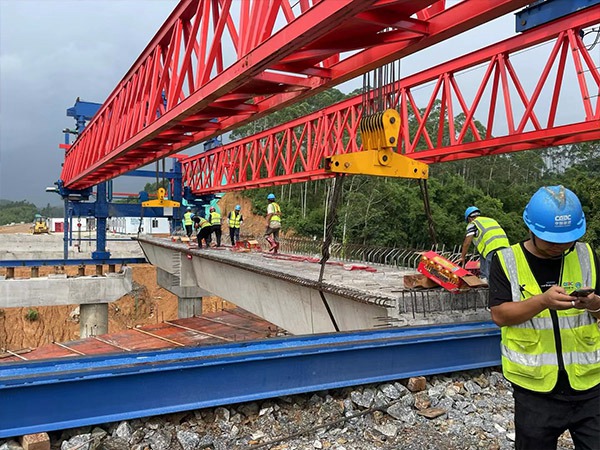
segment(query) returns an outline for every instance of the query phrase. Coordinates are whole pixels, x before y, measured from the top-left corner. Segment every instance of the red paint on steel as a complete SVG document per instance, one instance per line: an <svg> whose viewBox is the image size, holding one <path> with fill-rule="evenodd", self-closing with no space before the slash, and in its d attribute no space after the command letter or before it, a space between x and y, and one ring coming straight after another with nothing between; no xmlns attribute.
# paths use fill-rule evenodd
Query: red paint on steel
<svg viewBox="0 0 600 450"><path fill-rule="evenodd" d="M526 5L529 0L498 0L491 2L468 0L446 9L445 2L432 0L372 0L302 1L295 10L285 1L265 2L261 0L187 0L181 1L162 27L72 146L67 150L61 178L67 188L82 189L112 178L213 137L312 94L345 81L387 62L412 53ZM234 49L236 61L228 65L226 56ZM283 21L286 25L279 30L275 26ZM349 49L359 51L348 56Z"/></svg>
<svg viewBox="0 0 600 450"><path fill-rule="evenodd" d="M417 123L417 130L401 129L402 153L415 159L428 163L448 161L600 139L600 104L597 93L600 89L600 76L598 68L578 35L578 30L596 23L600 14L600 5L586 10L403 79L399 83L393 100L398 105L403 125L413 113ZM202 154L182 160L184 181L197 194L203 194L306 181L331 177L322 167L324 157L360 151L355 138L361 115L361 95L304 117ZM519 73L510 60L510 56L544 42L552 43L552 50L530 95L524 90L522 80L532 69L527 66ZM556 118L562 83L568 74L579 86L581 113L571 111L569 123L557 124ZM483 74L473 99L468 103L459 82L460 75L477 66L481 67ZM420 103L416 102L414 92L433 83L432 92ZM485 133L481 133L477 127L477 115L487 116ZM427 131L426 125L436 120L438 135L432 138ZM440 131L446 129L452 130L450 143L442 143ZM463 122L455 124L456 115L463 116ZM502 122L509 124L505 131L499 127ZM542 91L550 93L550 98L542 98ZM473 80L467 80L468 88L473 89Z"/></svg>

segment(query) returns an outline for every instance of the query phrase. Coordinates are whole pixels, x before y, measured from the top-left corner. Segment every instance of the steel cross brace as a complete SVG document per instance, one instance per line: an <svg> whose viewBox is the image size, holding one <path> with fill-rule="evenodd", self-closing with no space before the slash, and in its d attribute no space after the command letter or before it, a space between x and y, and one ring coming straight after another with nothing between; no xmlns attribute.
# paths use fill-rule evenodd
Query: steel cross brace
<svg viewBox="0 0 600 450"><path fill-rule="evenodd" d="M500 331L491 321L465 324L457 324L280 338L207 347L41 361L0 365L0 438L6 437L130 419L321 390L499 365L500 361Z"/></svg>

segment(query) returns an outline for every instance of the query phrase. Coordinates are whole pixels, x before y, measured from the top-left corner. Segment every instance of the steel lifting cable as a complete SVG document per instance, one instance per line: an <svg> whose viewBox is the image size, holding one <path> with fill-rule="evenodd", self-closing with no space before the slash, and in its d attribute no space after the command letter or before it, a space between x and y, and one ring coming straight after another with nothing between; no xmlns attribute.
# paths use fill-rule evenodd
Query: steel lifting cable
<svg viewBox="0 0 600 450"><path fill-rule="evenodd" d="M431 240L433 245L437 245L437 238L430 206L428 190L427 179L419 179L419 184L423 200L424 208L428 223L428 229Z"/></svg>
<svg viewBox="0 0 600 450"><path fill-rule="evenodd" d="M325 267L327 262L330 257L330 246L333 240L333 235L337 221L337 207L342 196L342 189L344 174L340 174L333 179L333 188L330 193L329 210L326 211L327 217L327 225L325 234L325 238L322 245L322 257L320 261L321 267L318 281L318 285L321 286L324 274ZM320 287L319 293L327 312L334 327L335 331L340 331L339 327L321 288Z"/></svg>

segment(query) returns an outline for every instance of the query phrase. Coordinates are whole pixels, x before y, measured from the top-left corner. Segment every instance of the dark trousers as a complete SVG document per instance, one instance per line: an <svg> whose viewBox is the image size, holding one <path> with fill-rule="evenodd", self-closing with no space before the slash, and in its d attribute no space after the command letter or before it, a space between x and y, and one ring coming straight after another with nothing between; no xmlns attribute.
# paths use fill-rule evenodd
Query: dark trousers
<svg viewBox="0 0 600 450"><path fill-rule="evenodd" d="M221 246L221 239L222 233L221 226L220 224L218 225L211 225L212 231L215 235L217 246Z"/></svg>
<svg viewBox="0 0 600 450"><path fill-rule="evenodd" d="M233 247L238 240L239 242L240 228L230 227L229 229L230 239L231 244Z"/></svg>
<svg viewBox="0 0 600 450"><path fill-rule="evenodd" d="M515 450L556 450L559 436L566 430L570 431L576 450L600 450L600 396L596 396L590 399L574 401L562 401L546 396L515 389L513 396L515 400L515 423L516 435Z"/></svg>
<svg viewBox="0 0 600 450"><path fill-rule="evenodd" d="M192 234L193 230L193 226L191 224L189 225L185 225L185 228L187 236L190 237Z"/></svg>
<svg viewBox="0 0 600 450"><path fill-rule="evenodd" d="M201 228L198 233L197 235L198 247L201 249L203 245L202 242L204 239L207 249L210 245L211 239L211 235L212 227L210 226L206 226L208 227Z"/></svg>

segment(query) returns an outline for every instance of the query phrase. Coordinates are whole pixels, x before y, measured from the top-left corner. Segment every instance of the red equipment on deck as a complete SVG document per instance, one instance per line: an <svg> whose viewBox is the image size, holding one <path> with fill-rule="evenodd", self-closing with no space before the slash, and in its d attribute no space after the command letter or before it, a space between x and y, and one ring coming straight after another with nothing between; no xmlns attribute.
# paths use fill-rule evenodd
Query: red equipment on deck
<svg viewBox="0 0 600 450"><path fill-rule="evenodd" d="M467 270L455 264L438 254L432 251L423 253L417 270L422 274L450 292L457 293L470 288L481 287L488 285L475 275Z"/></svg>

